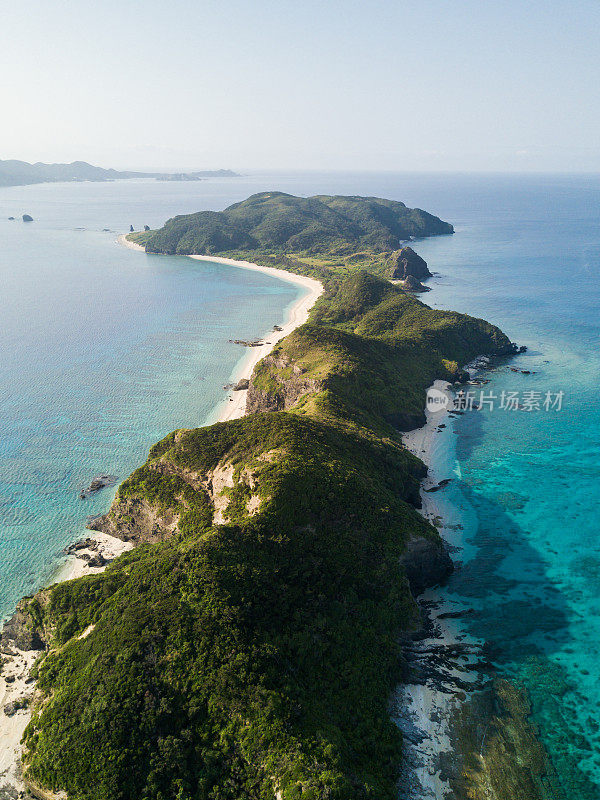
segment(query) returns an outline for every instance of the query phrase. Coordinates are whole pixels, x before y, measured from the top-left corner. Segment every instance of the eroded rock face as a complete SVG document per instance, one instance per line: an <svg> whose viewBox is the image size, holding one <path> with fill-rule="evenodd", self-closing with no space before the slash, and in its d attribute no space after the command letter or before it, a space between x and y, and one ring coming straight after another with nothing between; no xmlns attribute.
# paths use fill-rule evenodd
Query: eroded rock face
<svg viewBox="0 0 600 800"><path fill-rule="evenodd" d="M117 498L108 513L89 521L88 529L101 532L122 540L131 542L135 545L145 542L153 543L166 540L176 531L179 517L169 511L161 514L157 508L144 499L138 498Z"/></svg>
<svg viewBox="0 0 600 800"><path fill-rule="evenodd" d="M403 247L400 251L395 251L392 255L392 264L390 276L392 280L404 280L410 275L417 279L421 280L431 277L427 264L411 247Z"/></svg>
<svg viewBox="0 0 600 800"><path fill-rule="evenodd" d="M425 537L416 537L409 540L400 561L409 582L412 594L415 598L428 588L438 585L444 582L453 571L454 567L445 545L441 540L436 541Z"/></svg>
<svg viewBox="0 0 600 800"><path fill-rule="evenodd" d="M284 357L266 356L263 360L277 385L275 390L266 391L258 385L254 376L251 380L248 389L246 408L246 414L275 411L287 410L294 406L303 395L322 391L324 387L324 382L306 376L302 367Z"/></svg>
<svg viewBox="0 0 600 800"><path fill-rule="evenodd" d="M409 274L403 282L402 287L405 291L416 293L420 293L430 291L429 287L425 286L416 278L413 275Z"/></svg>
<svg viewBox="0 0 600 800"><path fill-rule="evenodd" d="M28 599L23 599L19 603L13 616L5 623L0 636L0 643L3 650L13 647L23 651L39 651L44 650L46 646L43 637L43 632L37 629L26 609L28 603Z"/></svg>

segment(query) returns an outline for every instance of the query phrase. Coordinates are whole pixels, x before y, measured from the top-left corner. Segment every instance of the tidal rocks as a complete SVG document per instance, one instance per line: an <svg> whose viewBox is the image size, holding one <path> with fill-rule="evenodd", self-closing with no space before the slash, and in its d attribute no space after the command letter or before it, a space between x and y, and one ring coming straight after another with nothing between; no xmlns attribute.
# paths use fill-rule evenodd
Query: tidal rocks
<svg viewBox="0 0 600 800"><path fill-rule="evenodd" d="M14 216L10 216L9 215L8 220L13 221L15 220L15 217Z"/></svg>
<svg viewBox="0 0 600 800"><path fill-rule="evenodd" d="M150 227L148 225L144 225L144 231L148 232L149 230L150 232Z"/></svg>
<svg viewBox="0 0 600 800"><path fill-rule="evenodd" d="M134 228L133 225L130 225L130 232L132 233L134 232Z"/></svg>
<svg viewBox="0 0 600 800"><path fill-rule="evenodd" d="M98 545L97 541L91 538L86 538L74 543L74 544L67 546L64 550L65 553L69 555L76 555L79 551L84 550L96 551L98 549Z"/></svg>
<svg viewBox="0 0 600 800"><path fill-rule="evenodd" d="M234 340L228 340L229 343L231 343L247 347L255 347L260 346L264 343L259 340L241 340L238 339Z"/></svg>
<svg viewBox="0 0 600 800"><path fill-rule="evenodd" d="M440 481L439 483L428 489L422 490L429 493L436 492L448 485L452 480L452 478L447 478Z"/></svg>
<svg viewBox="0 0 600 800"><path fill-rule="evenodd" d="M416 597L428 588L443 583L453 571L454 567L445 545L442 541L423 537L414 537L408 542L400 560L401 565L404 569L412 594Z"/></svg>
<svg viewBox="0 0 600 800"><path fill-rule="evenodd" d="M85 499L90 495L108 486L115 485L118 479L116 476L110 475L103 475L93 479L88 487L80 492L80 499Z"/></svg>
<svg viewBox="0 0 600 800"><path fill-rule="evenodd" d="M5 715L9 717L13 716L20 710L26 708L29 704L31 697L23 697L8 703L4 706L3 710Z"/></svg>
<svg viewBox="0 0 600 800"><path fill-rule="evenodd" d="M496 800L540 800L546 796L562 797L563 793L558 794L552 766L532 724L530 701L522 688L505 680L494 679L483 691L471 694L467 702L457 707L453 714L451 735L455 763L448 771L454 797L490 797L490 787Z"/></svg>
<svg viewBox="0 0 600 800"><path fill-rule="evenodd" d="M85 560L87 560L88 567L103 567L111 562L108 560L100 553L97 554Z"/></svg>
<svg viewBox="0 0 600 800"><path fill-rule="evenodd" d="M28 214L23 214L22 217L23 222L34 222L33 217Z"/></svg>
<svg viewBox="0 0 600 800"><path fill-rule="evenodd" d="M409 275L421 281L432 276L428 268L427 264L411 247L403 247L400 251L395 251L392 255L392 264L390 276L392 280L406 280Z"/></svg>
<svg viewBox="0 0 600 800"><path fill-rule="evenodd" d="M250 380L246 378L241 378L233 387L233 391L240 391L247 390L249 387Z"/></svg>

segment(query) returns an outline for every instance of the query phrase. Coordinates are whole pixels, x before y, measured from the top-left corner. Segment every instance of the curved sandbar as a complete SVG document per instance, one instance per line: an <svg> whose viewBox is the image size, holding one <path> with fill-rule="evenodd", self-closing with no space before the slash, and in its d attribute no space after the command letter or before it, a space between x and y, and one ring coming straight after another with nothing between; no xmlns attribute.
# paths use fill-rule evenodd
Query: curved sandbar
<svg viewBox="0 0 600 800"><path fill-rule="evenodd" d="M264 357L270 353L278 342L308 320L310 311L323 291L323 285L316 279L285 271L277 268L259 265L250 262L215 256L191 255L186 257L264 273L306 289L307 293L292 305L288 312L288 317L280 331L269 332L261 341L259 345L250 348L247 356L243 361L239 370L234 376L234 380L250 379L255 366ZM211 417L210 422L220 422L240 418L245 414L247 390L232 392L232 399L227 399ZM118 242L131 249L145 252L144 247L128 239L126 234L118 236Z"/></svg>

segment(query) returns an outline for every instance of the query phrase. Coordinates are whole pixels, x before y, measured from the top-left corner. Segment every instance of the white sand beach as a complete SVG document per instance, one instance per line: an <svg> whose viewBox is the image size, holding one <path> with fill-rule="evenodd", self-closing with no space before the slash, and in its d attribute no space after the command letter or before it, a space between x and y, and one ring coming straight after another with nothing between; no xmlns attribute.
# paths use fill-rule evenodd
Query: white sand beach
<svg viewBox="0 0 600 800"><path fill-rule="evenodd" d="M3 664L0 674L0 789L13 790L17 798L25 789L21 776L20 761L21 747L20 742L31 715L28 705L34 690L34 683L29 677L30 670L40 653L36 651L23 651L10 644L3 644L1 656ZM102 572L107 566L91 567L84 556L92 557L100 554L109 562L133 547L132 543L122 541L106 534L97 532L90 532L88 538L96 543L93 549L80 549L77 555L69 555L58 571L53 582L56 583Z"/></svg>
<svg viewBox="0 0 600 800"><path fill-rule="evenodd" d="M102 572L106 567L98 567L88 566L86 557L91 557L100 554L109 562L133 548L132 542L126 542L104 533L89 530L84 537L96 543L94 550L86 549L79 550L77 555L68 555L63 566L58 571L53 582L58 583L68 580L72 580L83 576Z"/></svg>
<svg viewBox="0 0 600 800"><path fill-rule="evenodd" d="M288 318L282 326L282 331L271 331L261 340L259 345L248 348L248 353L233 376L233 380L250 379L255 366L264 356L268 355L279 341L308 320L310 311L323 291L323 286L318 280L279 269L255 264L250 262L215 256L191 255L190 258L201 261L207 261L264 273L307 289L307 293L291 306L288 313ZM237 419L244 415L246 406L247 390L230 391L224 402L218 407L209 421L213 423ZM127 234L121 234L116 241L131 249L144 252L144 247L127 239Z"/></svg>
<svg viewBox="0 0 600 800"><path fill-rule="evenodd" d="M443 759L453 757L453 745L451 735L452 716L468 694L470 686L477 688L477 673L470 668L480 659L479 647L464 636L459 619L444 616L465 610L441 599L437 589L429 589L419 598L433 624L427 638L418 642L415 648L416 660L431 661L429 654L435 653L439 657L434 680L413 683L409 681L399 686L392 702L392 715L404 734L405 749L401 783L401 789L406 800L443 800L451 791ZM446 491L430 491L442 481L449 478L456 479L451 421L447 409L433 412L426 410L426 425L403 435L403 441L406 447L426 464L428 473L421 486L422 516L437 527L453 551L461 549L464 535L461 511ZM438 379L431 387L444 393L450 384ZM443 658L459 649L463 663L454 655ZM448 429L443 433L440 425Z"/></svg>
<svg viewBox="0 0 600 800"><path fill-rule="evenodd" d="M145 251L144 247L127 239L127 234L122 234L117 237L117 242L122 245L130 249L135 250L142 252L146 252Z"/></svg>
<svg viewBox="0 0 600 800"><path fill-rule="evenodd" d="M278 342L308 320L310 311L323 291L323 285L315 279L274 268L226 258L192 255L192 259L209 261L265 273L307 289L307 293L291 306L281 331L272 331L262 339L259 345L248 348L248 353L234 376L235 381L251 378L254 368L261 359L270 353ZM242 417L245 413L247 390L230 391L224 403L219 406L210 422L222 422Z"/></svg>

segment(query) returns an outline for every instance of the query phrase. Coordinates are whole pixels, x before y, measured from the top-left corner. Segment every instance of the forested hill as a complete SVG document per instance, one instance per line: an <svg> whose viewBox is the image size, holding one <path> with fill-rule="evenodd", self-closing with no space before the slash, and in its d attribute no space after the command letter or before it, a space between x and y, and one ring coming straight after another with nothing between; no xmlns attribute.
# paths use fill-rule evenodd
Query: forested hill
<svg viewBox="0 0 600 800"><path fill-rule="evenodd" d="M46 648L37 664L32 720L26 732L25 776L37 797L67 797L71 800L397 800L402 739L389 714L389 697L402 676L403 652L400 636L420 625L413 595L444 578L451 566L437 530L415 510L425 466L403 447L400 430L422 422L426 389L435 378L460 379L458 365L481 353L510 354L514 349L506 336L491 324L463 315L431 309L389 282L359 270L323 295L311 321L281 341L253 372L245 418L172 433L152 448L148 460L121 485L110 512L91 526L137 544L134 550L111 563L103 573L56 585L21 603L22 635ZM455 796L475 797L469 788Z"/></svg>
<svg viewBox="0 0 600 800"><path fill-rule="evenodd" d="M33 164L17 160L0 160L0 186L26 185L39 183L54 182L89 181L102 181L135 178L152 178L165 179L173 176L169 173L148 173L128 171L120 171L98 167L83 161L49 164L38 162ZM203 177L232 177L236 174L228 170L191 172L178 178L199 179Z"/></svg>
<svg viewBox="0 0 600 800"><path fill-rule="evenodd" d="M266 254L306 252L318 255L364 250L374 254L397 250L401 241L411 238L453 233L452 225L421 209L411 209L401 202L372 197L320 195L306 198L279 192L262 192L254 195L219 212L206 211L172 218L159 230L151 233L142 240L148 252L175 254L200 254L235 253L241 251Z"/></svg>

